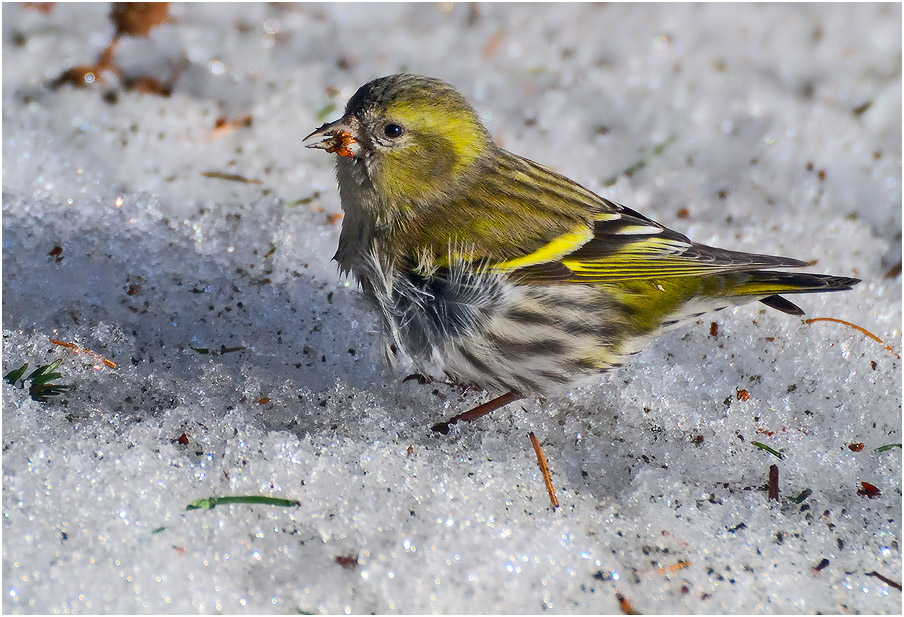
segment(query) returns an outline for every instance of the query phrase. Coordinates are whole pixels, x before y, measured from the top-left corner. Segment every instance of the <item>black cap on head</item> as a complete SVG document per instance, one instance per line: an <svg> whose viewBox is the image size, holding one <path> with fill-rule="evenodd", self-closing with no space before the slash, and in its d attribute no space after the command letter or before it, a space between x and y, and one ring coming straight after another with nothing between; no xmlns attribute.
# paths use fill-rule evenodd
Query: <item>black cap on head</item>
<svg viewBox="0 0 904 617"><path fill-rule="evenodd" d="M349 100L345 110L345 114L356 113L365 110L391 107L397 101L402 100L410 104L437 104L441 103L466 110L473 113L473 110L464 97L460 94L448 83L440 79L404 73L391 75L375 79L361 86Z"/></svg>

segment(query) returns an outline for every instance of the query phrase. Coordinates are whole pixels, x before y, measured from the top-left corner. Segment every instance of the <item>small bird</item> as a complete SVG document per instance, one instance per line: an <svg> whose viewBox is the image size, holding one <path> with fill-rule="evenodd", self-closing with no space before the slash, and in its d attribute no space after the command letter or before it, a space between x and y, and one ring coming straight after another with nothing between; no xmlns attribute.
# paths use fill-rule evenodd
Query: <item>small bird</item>
<svg viewBox="0 0 904 617"><path fill-rule="evenodd" d="M616 367L654 335L711 311L754 301L795 316L804 312L779 294L848 290L859 281L848 277L771 270L808 265L796 259L725 250L696 243L633 210L602 197L546 167L498 147L466 99L444 80L400 73L366 83L350 98L342 118L322 126L305 138L322 137L308 146L337 154L337 178L344 218L335 259L343 273L351 272L382 317L386 358L407 357L422 375L442 376L503 394L434 428L443 432L456 420L472 420L526 395L555 393L586 377Z"/></svg>

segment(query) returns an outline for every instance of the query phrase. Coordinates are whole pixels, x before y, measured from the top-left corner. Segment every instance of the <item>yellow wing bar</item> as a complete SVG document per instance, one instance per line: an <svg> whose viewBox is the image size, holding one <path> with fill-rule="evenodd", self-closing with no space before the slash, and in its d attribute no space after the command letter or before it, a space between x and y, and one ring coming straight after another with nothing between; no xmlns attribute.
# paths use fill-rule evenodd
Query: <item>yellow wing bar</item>
<svg viewBox="0 0 904 617"><path fill-rule="evenodd" d="M492 270L505 272L521 268L560 260L567 255L573 252L582 246L594 236L593 228L588 225L582 225L573 231L562 234L537 250L525 256L492 265Z"/></svg>

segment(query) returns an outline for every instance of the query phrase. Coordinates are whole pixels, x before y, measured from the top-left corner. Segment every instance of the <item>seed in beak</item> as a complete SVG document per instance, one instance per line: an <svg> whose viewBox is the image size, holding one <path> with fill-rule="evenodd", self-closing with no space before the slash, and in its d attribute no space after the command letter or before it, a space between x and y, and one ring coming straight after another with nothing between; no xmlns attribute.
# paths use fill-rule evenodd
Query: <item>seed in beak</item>
<svg viewBox="0 0 904 617"><path fill-rule="evenodd" d="M351 158L355 155L350 147L353 143L357 143L355 138L348 131L337 129L324 132L325 137L322 141L312 144L307 145L307 148L324 149L329 153L336 153L338 156ZM315 135L327 125L314 132L311 136Z"/></svg>

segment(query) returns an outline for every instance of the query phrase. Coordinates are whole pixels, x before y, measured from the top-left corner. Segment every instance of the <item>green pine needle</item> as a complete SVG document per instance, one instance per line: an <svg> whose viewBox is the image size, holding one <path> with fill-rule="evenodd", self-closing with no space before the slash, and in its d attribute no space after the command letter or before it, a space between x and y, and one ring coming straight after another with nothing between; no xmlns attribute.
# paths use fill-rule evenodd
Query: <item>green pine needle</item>
<svg viewBox="0 0 904 617"><path fill-rule="evenodd" d="M26 382L31 382L29 388L29 394L33 400L40 402L47 402L50 397L60 395L72 389L71 385L56 384L50 383L63 376L55 370L62 364L62 358L50 364L40 366L27 376L23 377L29 365L25 363L20 367L9 372L4 376L4 380L15 386L19 381L23 382L20 387L24 387Z"/></svg>
<svg viewBox="0 0 904 617"><path fill-rule="evenodd" d="M811 489L807 488L802 491L799 495L790 498L790 501L796 504L800 504L808 498L812 493Z"/></svg>
<svg viewBox="0 0 904 617"><path fill-rule="evenodd" d="M319 198L321 194L319 191L315 191L312 195L298 199L285 205L286 208L291 208L312 203L315 200Z"/></svg>
<svg viewBox="0 0 904 617"><path fill-rule="evenodd" d="M783 454L764 444L760 442L750 441L751 445L759 448L775 456L780 459L784 459Z"/></svg>
<svg viewBox="0 0 904 617"><path fill-rule="evenodd" d="M619 177L623 175L630 178L641 170L651 161L662 154L665 149L677 139L674 135L662 142L656 145L639 160L620 173L613 176L607 179L603 182L604 186L610 186L615 185Z"/></svg>
<svg viewBox="0 0 904 617"><path fill-rule="evenodd" d="M300 505L300 501L263 496L224 496L222 497L211 497L199 499L194 501L187 506L186 510L204 509L209 510L219 505L236 504L258 504L279 506L286 507L295 507Z"/></svg>
<svg viewBox="0 0 904 617"><path fill-rule="evenodd" d="M22 377L27 369L29 365L27 362L20 367L9 372L3 377L6 382L14 386Z"/></svg>
<svg viewBox="0 0 904 617"><path fill-rule="evenodd" d="M24 379L32 381L33 384L39 384L43 385L61 377L60 373L56 372L56 369L62 364L62 358L50 364L41 366L36 369Z"/></svg>
<svg viewBox="0 0 904 617"><path fill-rule="evenodd" d="M323 107L316 113L316 117L317 121L323 121L333 114L337 110L337 106L333 103L329 103Z"/></svg>
<svg viewBox="0 0 904 617"><path fill-rule="evenodd" d="M902 448L902 443L893 443L891 444L887 444L876 448L875 452L884 452L890 450L894 448Z"/></svg>

